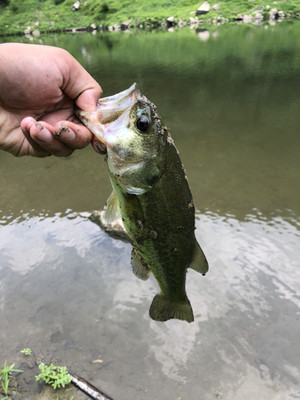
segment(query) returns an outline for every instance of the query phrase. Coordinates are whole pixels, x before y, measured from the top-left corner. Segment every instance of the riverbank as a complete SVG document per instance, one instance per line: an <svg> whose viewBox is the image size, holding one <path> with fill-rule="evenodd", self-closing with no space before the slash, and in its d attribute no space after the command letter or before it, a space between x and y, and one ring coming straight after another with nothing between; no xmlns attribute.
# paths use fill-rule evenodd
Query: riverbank
<svg viewBox="0 0 300 400"><path fill-rule="evenodd" d="M124 0L115 0L99 2L98 0L23 0L3 0L0 10L0 35L15 35L32 34L37 37L40 33L49 32L96 30L113 30L137 28L169 28L175 26L181 27L188 25L196 28L202 25L213 23L217 24L235 21L247 23L255 23L267 20L272 23L278 20L300 16L300 0L288 1L242 0L199 2L191 0L178 0L175 7L171 2L162 1L158 4L155 0L145 0L141 2L134 0L129 4Z"/></svg>

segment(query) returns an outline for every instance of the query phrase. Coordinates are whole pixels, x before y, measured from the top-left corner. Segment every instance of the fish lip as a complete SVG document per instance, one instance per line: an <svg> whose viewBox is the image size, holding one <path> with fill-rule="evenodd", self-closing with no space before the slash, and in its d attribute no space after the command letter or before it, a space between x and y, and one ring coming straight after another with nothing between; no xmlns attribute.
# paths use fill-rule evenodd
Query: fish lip
<svg viewBox="0 0 300 400"><path fill-rule="evenodd" d="M96 111L92 112L86 112L78 108L75 109L75 113L78 117L96 137L101 144L100 146L105 148L107 147L108 125L119 118L125 111L133 107L141 96L137 84L133 83L129 88L116 94L99 99L96 106Z"/></svg>

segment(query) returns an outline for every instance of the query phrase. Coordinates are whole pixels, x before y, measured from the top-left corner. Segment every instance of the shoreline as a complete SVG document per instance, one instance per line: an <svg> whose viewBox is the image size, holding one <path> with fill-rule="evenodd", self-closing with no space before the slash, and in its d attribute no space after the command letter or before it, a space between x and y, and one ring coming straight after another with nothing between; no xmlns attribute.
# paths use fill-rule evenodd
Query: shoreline
<svg viewBox="0 0 300 400"><path fill-rule="evenodd" d="M267 18L260 15L253 17L249 15L244 15L240 14L235 17L229 18L220 17L210 20L204 20L196 17L192 18L188 21L181 19L176 19L172 17L159 21L155 18L148 18L146 22L142 23L129 20L118 24L108 25L91 23L90 25L84 26L39 30L37 21L32 27L28 26L21 31L17 30L13 32L5 33L0 32L0 38L3 37L23 36L28 37L38 37L43 34L50 34L90 32L94 34L98 32L102 33L107 32L113 32L122 31L126 33L132 33L138 30L154 30L171 31L175 29L188 28L198 31L204 28L219 26L226 24L244 25L245 24L259 26L266 24L273 26L283 21L290 20L290 21L299 20L300 14L282 15L278 13L272 13L269 18Z"/></svg>
<svg viewBox="0 0 300 400"><path fill-rule="evenodd" d="M29 35L37 37L41 34L58 33L93 32L120 31L131 32L135 30L171 30L177 28L189 27L196 30L226 24L250 24L259 25L267 23L273 25L284 20L294 20L300 18L300 0L295 0L294 4L289 4L284 0L270 2L266 0L251 0L243 5L237 0L233 0L229 3L222 1L218 3L203 1L195 4L194 0L179 0L176 7L157 7L154 0L144 0L144 7L134 8L122 0L115 2L99 4L98 0L47 0L24 0L21 4L20 1L4 0L5 6L0 6L0 37ZM37 8L33 11L31 2L36 2Z"/></svg>

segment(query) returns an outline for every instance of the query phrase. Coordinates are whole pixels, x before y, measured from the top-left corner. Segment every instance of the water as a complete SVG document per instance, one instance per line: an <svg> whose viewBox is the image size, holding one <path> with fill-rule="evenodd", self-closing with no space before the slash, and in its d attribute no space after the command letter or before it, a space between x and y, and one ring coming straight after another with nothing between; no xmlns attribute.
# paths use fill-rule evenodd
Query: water
<svg viewBox="0 0 300 400"><path fill-rule="evenodd" d="M299 256L300 176L300 99L300 23L291 23L285 22L273 27L232 26L213 28L209 37L186 30L178 32L145 32L135 35L116 33L94 35L88 34L49 36L36 40L66 48L94 75L108 95L124 89L136 80L142 90L157 106L172 134L185 166L197 209L196 235L209 260L210 270L205 279L193 271L188 272L187 291L196 316L193 324L177 321L158 323L149 319L148 309L156 290L155 281L141 282L132 274L130 264L131 245L110 238L87 218L88 213L103 206L110 192L104 159L89 148L77 152L68 159L16 159L4 152L0 152L0 325L0 362L14 362L25 371L19 378L23 399L30 399L42 388L35 383L36 368L30 369L19 351L29 346L36 355L43 354L45 358L67 366L118 399L207 400L219 397L230 400L273 400L300 399L300 352L299 348L300 288ZM100 358L103 363L92 363Z"/></svg>

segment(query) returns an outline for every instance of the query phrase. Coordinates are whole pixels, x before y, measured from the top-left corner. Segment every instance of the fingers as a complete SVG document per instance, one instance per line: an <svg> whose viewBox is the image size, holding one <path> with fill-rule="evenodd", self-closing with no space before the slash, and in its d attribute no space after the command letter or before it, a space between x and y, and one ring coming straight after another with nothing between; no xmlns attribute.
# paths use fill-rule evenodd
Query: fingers
<svg viewBox="0 0 300 400"><path fill-rule="evenodd" d="M57 140L61 141L66 145L74 149L80 149L85 147L91 142L92 138L92 134L84 125L70 121L61 121L55 125L54 130L54 134Z"/></svg>
<svg viewBox="0 0 300 400"><path fill-rule="evenodd" d="M28 141L32 145L26 150L30 155L40 157L46 156L51 154L60 157L66 157L70 155L75 149L70 147L56 138L54 134L54 129L50 124L41 121L37 122L34 118L28 117L22 120L21 124L21 128L24 134Z"/></svg>

